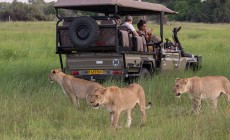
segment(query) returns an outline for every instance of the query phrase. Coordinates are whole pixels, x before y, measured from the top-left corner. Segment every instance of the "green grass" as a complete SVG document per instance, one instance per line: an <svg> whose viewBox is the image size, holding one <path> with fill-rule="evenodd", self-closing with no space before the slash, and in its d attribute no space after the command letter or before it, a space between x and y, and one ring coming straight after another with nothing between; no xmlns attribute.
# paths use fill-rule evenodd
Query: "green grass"
<svg viewBox="0 0 230 140"><path fill-rule="evenodd" d="M211 24L181 23L173 22L165 26L165 32L164 36L171 39L171 31L174 26L183 26L178 35L182 44L186 51L203 56L203 68L199 71L195 73L191 71L181 72L171 72L157 75L153 78L146 81L139 81L146 93L146 101L153 101L153 107L147 111L147 122L145 127L139 128L140 114L137 107L132 113L133 121L130 129L122 128L113 133L109 128L109 114L103 107L98 110L93 109L82 100L80 109L72 107L68 99L63 93L59 84L49 84L47 76L51 69L60 67L58 55L55 54L55 22L1 22L0 26L0 122L0 139L82 139L113 139L122 140L157 139L161 140L170 139L172 140L177 139L187 140L200 139L204 140L217 139L226 140L230 138L230 107L224 97L220 98L218 109L217 113L210 111L212 105L208 102L203 102L201 114L197 116L190 114L191 102L187 95L183 95L181 99L175 98L171 92L175 78L180 77L202 76L213 75L222 75L230 78L230 56L229 58L230 50L229 32L230 24ZM123 86L124 83L107 81L104 85L116 85ZM121 114L120 125L125 126L125 114ZM157 29L159 25L150 25L151 28ZM158 34L158 30L154 30Z"/></svg>

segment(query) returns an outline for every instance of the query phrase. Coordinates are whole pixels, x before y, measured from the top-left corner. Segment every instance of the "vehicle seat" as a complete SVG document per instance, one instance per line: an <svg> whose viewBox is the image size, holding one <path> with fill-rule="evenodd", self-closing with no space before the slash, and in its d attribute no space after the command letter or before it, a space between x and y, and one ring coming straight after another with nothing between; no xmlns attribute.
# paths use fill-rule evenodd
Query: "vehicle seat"
<svg viewBox="0 0 230 140"><path fill-rule="evenodd" d="M70 40L69 35L68 28L70 25L71 21L66 20L68 21L64 21L62 26L58 26L59 37L60 41L59 39L60 46L72 46L73 45L71 41Z"/></svg>
<svg viewBox="0 0 230 140"><path fill-rule="evenodd" d="M129 42L129 46L130 50L133 50L134 47L133 42L133 36L132 32L128 31L130 30L125 26L119 26L118 28L120 32L122 32L126 34L128 34L128 40L126 37L126 42Z"/></svg>
<svg viewBox="0 0 230 140"><path fill-rule="evenodd" d="M97 46L115 46L116 43L115 40L116 37L115 28L111 28L103 27L103 25L112 25L116 24L114 20L102 20L101 22L100 33L99 37L94 45Z"/></svg>
<svg viewBox="0 0 230 140"><path fill-rule="evenodd" d="M130 50L142 52L146 52L147 50L146 45L146 41L145 36L134 36L132 32L130 31L129 30L126 26L121 26L119 27L120 31L123 31L128 32L129 43L129 47L132 49Z"/></svg>
<svg viewBox="0 0 230 140"><path fill-rule="evenodd" d="M143 45L143 51L145 52L149 51L147 49L147 44L146 37L145 36L141 36Z"/></svg>
<svg viewBox="0 0 230 140"><path fill-rule="evenodd" d="M121 30L119 31L120 37L120 45L124 47L129 47L129 36L127 31Z"/></svg>
<svg viewBox="0 0 230 140"><path fill-rule="evenodd" d="M144 45L144 43L146 47L146 40L145 43L144 42L145 38L144 40L142 36L134 36L134 42L136 50L137 51L141 52L145 52L145 48Z"/></svg>
<svg viewBox="0 0 230 140"><path fill-rule="evenodd" d="M114 20L102 20L101 23L101 25L112 25L116 24Z"/></svg>

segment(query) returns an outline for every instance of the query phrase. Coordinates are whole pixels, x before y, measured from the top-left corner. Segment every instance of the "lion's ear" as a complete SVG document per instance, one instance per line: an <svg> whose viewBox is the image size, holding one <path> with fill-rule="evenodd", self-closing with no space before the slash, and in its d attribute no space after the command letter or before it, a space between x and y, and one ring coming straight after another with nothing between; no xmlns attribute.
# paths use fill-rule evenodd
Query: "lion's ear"
<svg viewBox="0 0 230 140"><path fill-rule="evenodd" d="M176 78L175 81L176 82L181 78Z"/></svg>
<svg viewBox="0 0 230 140"><path fill-rule="evenodd" d="M97 88L93 89L92 95L93 94L97 91L100 89L99 88Z"/></svg>
<svg viewBox="0 0 230 140"><path fill-rule="evenodd" d="M104 94L104 93L106 89L107 88L96 88L93 90L93 94L97 92L98 92L102 94Z"/></svg>
<svg viewBox="0 0 230 140"><path fill-rule="evenodd" d="M55 70L50 71L54 74L56 73Z"/></svg>
<svg viewBox="0 0 230 140"><path fill-rule="evenodd" d="M189 79L184 79L183 83L186 84L187 84L188 80Z"/></svg>
<svg viewBox="0 0 230 140"><path fill-rule="evenodd" d="M101 88L100 91L101 94L104 95L106 91L106 88Z"/></svg>

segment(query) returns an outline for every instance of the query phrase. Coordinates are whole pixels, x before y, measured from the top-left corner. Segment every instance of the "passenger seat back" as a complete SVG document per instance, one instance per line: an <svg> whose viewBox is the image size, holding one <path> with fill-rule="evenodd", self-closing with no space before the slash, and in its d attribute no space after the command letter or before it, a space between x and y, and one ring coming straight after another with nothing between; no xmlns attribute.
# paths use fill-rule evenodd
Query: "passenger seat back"
<svg viewBox="0 0 230 140"><path fill-rule="evenodd" d="M136 51L144 52L143 51L143 47L142 38L139 36L134 36L135 52Z"/></svg>
<svg viewBox="0 0 230 140"><path fill-rule="evenodd" d="M129 36L127 31L121 30L119 31L120 35L120 45L124 47L129 47Z"/></svg>

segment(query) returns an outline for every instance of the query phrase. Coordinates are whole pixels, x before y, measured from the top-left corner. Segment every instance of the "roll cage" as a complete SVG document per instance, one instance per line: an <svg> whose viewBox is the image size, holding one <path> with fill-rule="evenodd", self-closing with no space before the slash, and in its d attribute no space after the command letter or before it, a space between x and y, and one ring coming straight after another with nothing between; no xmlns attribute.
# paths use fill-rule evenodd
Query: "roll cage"
<svg viewBox="0 0 230 140"><path fill-rule="evenodd" d="M111 19L116 21L114 17L115 16L119 16L130 15L134 16L147 15L160 15L160 31L161 43L163 40L163 18L164 14L173 14L178 13L160 4L130 0L92 0L58 0L55 5L56 12L56 16L58 19L57 26L56 26L58 29L58 24L62 21L74 19L72 18L64 17L60 16L59 11L61 9L66 9L79 11L83 11L99 13L103 13L105 15L103 16L91 17L97 20L109 20ZM118 35L117 30L116 28L116 35ZM58 47L58 42L56 44ZM58 41L58 36L57 39Z"/></svg>

